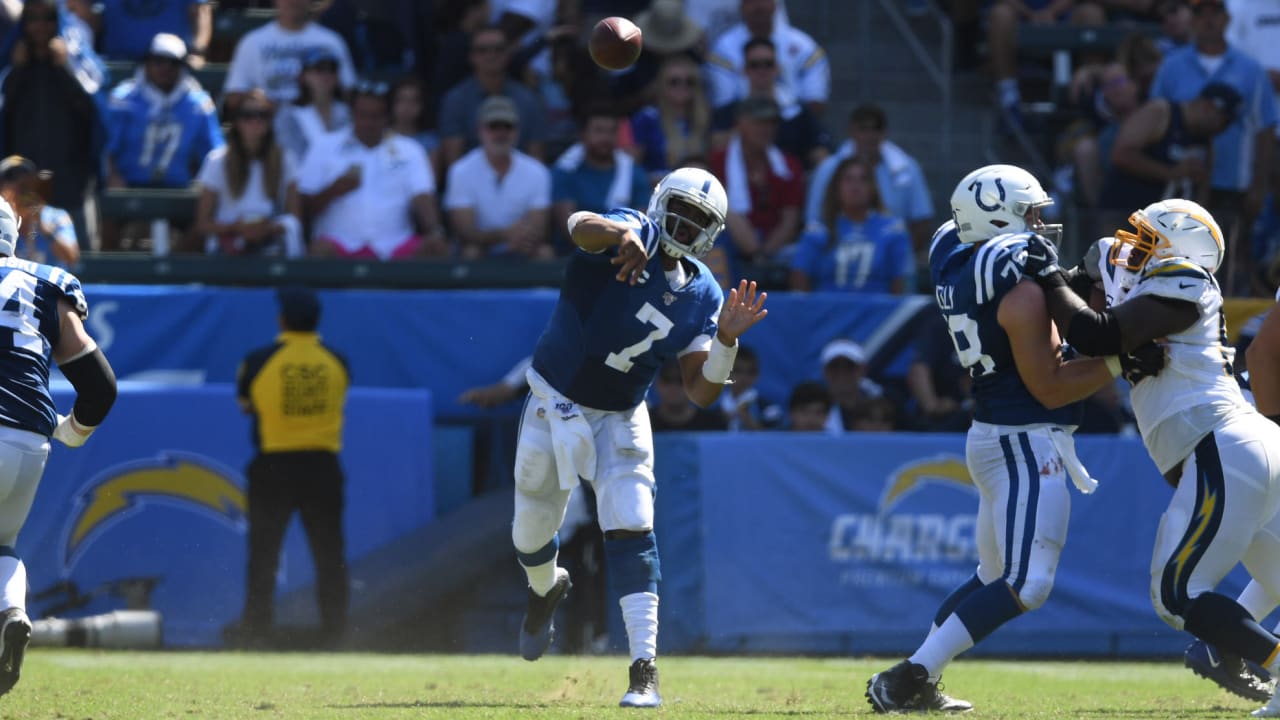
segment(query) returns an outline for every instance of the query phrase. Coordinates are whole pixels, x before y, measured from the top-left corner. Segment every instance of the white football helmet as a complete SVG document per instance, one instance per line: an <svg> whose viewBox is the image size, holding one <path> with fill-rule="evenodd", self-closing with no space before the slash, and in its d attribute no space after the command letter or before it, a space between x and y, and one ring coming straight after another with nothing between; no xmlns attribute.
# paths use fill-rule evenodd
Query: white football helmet
<svg viewBox="0 0 1280 720"><path fill-rule="evenodd" d="M1169 199L1154 203L1132 214L1129 220L1137 233L1117 229L1115 236L1119 241L1112 246L1111 259L1113 264L1136 272L1141 270L1154 258L1178 257L1187 259L1211 273L1216 272L1223 260L1225 249L1222 231L1209 212L1197 203L1183 199ZM1122 257L1120 250L1128 246L1127 257Z"/></svg>
<svg viewBox="0 0 1280 720"><path fill-rule="evenodd" d="M14 255L19 235L19 230L21 223L21 218L17 216L12 207L6 200L0 197L0 256L10 257Z"/></svg>
<svg viewBox="0 0 1280 720"><path fill-rule="evenodd" d="M1027 220L1033 209L1052 205L1054 201L1029 172L1014 165L987 165L970 173L957 185L950 202L960 241L967 243L981 242L1001 234L1032 231L1044 234L1052 234L1056 226L1046 226L1035 213Z"/></svg>
<svg viewBox="0 0 1280 720"><path fill-rule="evenodd" d="M661 229L660 244L669 255L678 258L684 256L702 257L711 249L725 225L728 209L727 195L720 182L710 173L701 169L687 167L678 169L663 177L654 190L647 211L648 215ZM704 217L687 217L694 214L687 211L683 214L671 210L669 206L672 200L681 200ZM681 223L688 223L692 239L686 243L676 239L677 229Z"/></svg>

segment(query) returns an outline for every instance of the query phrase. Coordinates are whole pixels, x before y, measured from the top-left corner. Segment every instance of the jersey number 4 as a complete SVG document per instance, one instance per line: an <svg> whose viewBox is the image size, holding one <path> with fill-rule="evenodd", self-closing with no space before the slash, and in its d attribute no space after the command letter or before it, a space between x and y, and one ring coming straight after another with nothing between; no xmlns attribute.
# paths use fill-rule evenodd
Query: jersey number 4
<svg viewBox="0 0 1280 720"><path fill-rule="evenodd" d="M982 352L977 323L972 318L962 314L947 314L946 318L961 365L972 372L975 365L980 367L979 375L985 375L995 370L994 360L988 355Z"/></svg>
<svg viewBox="0 0 1280 720"><path fill-rule="evenodd" d="M9 347L17 348L38 354L44 353L44 341L34 316L35 304L36 279L24 272L7 272L0 281L0 299L4 300L0 308L0 327L12 331ZM4 334L0 332L0 345L3 344Z"/></svg>
<svg viewBox="0 0 1280 720"><path fill-rule="evenodd" d="M648 351L654 343L666 337L674 327L674 323L647 301L637 312L635 317L643 323L653 325L654 329L643 339L617 352L610 352L605 359L606 365L620 372L629 372L633 365L634 358Z"/></svg>

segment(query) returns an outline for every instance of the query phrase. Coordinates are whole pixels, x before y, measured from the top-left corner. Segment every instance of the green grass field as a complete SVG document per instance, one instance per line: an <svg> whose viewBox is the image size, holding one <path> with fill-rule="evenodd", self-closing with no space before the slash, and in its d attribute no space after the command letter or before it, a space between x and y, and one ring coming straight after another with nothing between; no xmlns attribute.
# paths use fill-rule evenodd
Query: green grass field
<svg viewBox="0 0 1280 720"><path fill-rule="evenodd" d="M469 718L606 718L643 716L654 711L622 710L615 706L626 685L626 660L620 657L550 657L536 663L500 656L414 656L408 655L130 652L36 649L30 650L20 684L0 701L0 717L10 719L47 718L81 720L185 718L318 719ZM1254 706L1189 673L1177 663L959 661L944 679L949 692L976 704L969 718L1230 718L1243 719ZM838 718L871 714L863 696L865 678L891 661L784 658L758 659L675 657L660 659L665 705L655 714L671 718Z"/></svg>

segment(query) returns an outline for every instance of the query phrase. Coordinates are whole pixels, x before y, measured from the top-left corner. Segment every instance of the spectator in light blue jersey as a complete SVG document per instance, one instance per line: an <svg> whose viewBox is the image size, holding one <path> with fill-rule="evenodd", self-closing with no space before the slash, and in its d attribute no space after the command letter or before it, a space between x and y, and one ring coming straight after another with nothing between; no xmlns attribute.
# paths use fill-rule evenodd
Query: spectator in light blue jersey
<svg viewBox="0 0 1280 720"><path fill-rule="evenodd" d="M903 293L914 270L914 261L909 237L901 220L886 214L868 161L856 156L846 158L839 163L822 199L822 222L811 223L799 242L792 262L790 285L792 290L809 291Z"/></svg>
<svg viewBox="0 0 1280 720"><path fill-rule="evenodd" d="M79 259L80 251L72 218L67 211L47 204L53 189L53 174L48 170L40 171L32 160L14 154L0 161L0 196L14 208L20 221L20 232L13 256L34 262L64 268L74 265Z"/></svg>
<svg viewBox="0 0 1280 720"><path fill-rule="evenodd" d="M109 187L186 187L191 183L207 152L225 145L213 101L182 64L187 51L181 39L173 35L159 34L153 39L150 49L134 77L123 82L113 90L109 101L108 134Z"/></svg>

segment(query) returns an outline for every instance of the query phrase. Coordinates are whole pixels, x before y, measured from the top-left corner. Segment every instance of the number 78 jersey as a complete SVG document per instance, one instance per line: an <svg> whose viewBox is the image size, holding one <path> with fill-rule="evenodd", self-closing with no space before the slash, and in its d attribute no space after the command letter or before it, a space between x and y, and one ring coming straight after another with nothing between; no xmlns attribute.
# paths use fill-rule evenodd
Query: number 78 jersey
<svg viewBox="0 0 1280 720"><path fill-rule="evenodd" d="M660 249L650 258L642 281L633 286L615 279L619 268L608 261L617 255L614 247L596 255L576 249L570 257L559 299L533 354L533 368L564 396L586 407L611 411L629 410L640 404L664 362L688 352L707 349L716 332L723 293L706 266L690 257L681 261L692 276L682 288L672 288L664 272ZM603 217L632 226L645 245L660 231L646 215L632 209L614 209Z"/></svg>
<svg viewBox="0 0 1280 720"><path fill-rule="evenodd" d="M947 222L938 229L931 244L929 258L937 305L946 321L961 364L968 369L972 378L976 420L992 424L1017 426L1043 423L1072 425L1080 422L1080 405L1074 404L1053 410L1043 406L1027 389L1018 372L1008 337L997 316L1000 303L1008 292L1023 279L1028 233L1001 235L981 243L960 243L954 222Z"/></svg>

